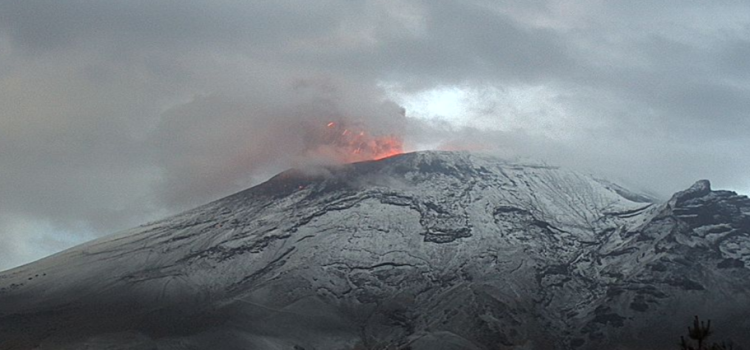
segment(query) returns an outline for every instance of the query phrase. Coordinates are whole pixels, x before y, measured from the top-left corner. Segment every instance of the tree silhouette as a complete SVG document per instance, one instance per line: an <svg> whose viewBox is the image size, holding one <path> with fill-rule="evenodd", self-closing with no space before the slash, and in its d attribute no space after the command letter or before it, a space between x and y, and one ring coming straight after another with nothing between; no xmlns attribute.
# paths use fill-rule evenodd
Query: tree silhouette
<svg viewBox="0 0 750 350"><path fill-rule="evenodd" d="M711 321L705 322L700 321L698 316L695 316L693 327L688 327L688 334L689 338L697 342L697 347L693 346L692 342L685 341L685 337L681 336L681 350L732 350L734 346L730 345L728 346L724 343L720 344L716 343L707 346L707 339L713 332L711 329Z"/></svg>

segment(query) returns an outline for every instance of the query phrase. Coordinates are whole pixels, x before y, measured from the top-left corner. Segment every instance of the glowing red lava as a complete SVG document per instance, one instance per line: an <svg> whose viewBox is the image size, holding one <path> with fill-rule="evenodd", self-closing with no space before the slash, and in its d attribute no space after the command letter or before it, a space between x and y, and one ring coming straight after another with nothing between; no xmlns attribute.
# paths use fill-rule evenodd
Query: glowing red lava
<svg viewBox="0 0 750 350"><path fill-rule="evenodd" d="M403 142L401 138L395 135L373 135L358 127L348 127L342 123L330 122L325 126L327 127L326 138L326 144L330 145L336 148L339 155L343 161L350 162L369 160L377 160L403 153Z"/></svg>

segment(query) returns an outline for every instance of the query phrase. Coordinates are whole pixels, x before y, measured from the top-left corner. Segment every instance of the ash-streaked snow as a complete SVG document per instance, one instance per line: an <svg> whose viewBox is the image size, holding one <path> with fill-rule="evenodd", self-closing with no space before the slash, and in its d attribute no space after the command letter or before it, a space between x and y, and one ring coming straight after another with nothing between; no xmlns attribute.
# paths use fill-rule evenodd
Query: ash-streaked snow
<svg viewBox="0 0 750 350"><path fill-rule="evenodd" d="M661 204L610 182L560 168L525 162L507 161L478 154L446 152L416 152L380 160L326 168L322 171L289 170L258 186L178 215L87 243L39 261L0 274L0 349L101 349L326 349L381 348L446 349L596 349L618 345L640 349L674 345L695 312L713 319L723 336L748 343L746 314L750 309L750 216L750 199L727 191L713 191L705 180Z"/></svg>

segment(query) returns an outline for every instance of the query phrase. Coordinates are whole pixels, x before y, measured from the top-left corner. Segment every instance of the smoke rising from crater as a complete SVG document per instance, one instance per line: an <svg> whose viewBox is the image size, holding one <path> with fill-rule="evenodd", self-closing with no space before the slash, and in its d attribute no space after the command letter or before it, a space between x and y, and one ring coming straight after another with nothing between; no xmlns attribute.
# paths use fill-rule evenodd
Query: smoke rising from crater
<svg viewBox="0 0 750 350"><path fill-rule="evenodd" d="M230 92L197 97L187 103L166 111L150 138L157 157L163 166L165 179L158 191L167 204L179 207L197 205L209 199L243 189L274 173L296 165L364 160L377 158L401 150L405 120L400 107L382 97L356 86L348 86L325 79L290 79L267 84L261 96L239 95Z"/></svg>

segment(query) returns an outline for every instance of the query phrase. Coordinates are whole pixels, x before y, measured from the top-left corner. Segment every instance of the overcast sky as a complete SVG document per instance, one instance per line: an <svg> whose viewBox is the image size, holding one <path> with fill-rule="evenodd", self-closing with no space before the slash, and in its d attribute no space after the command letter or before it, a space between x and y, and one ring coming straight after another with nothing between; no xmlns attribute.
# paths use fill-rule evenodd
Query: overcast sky
<svg viewBox="0 0 750 350"><path fill-rule="evenodd" d="M330 121L345 122L372 133L402 137L407 149L489 149L507 157L528 157L603 174L666 197L702 178L711 179L715 187L750 193L750 4L745 1L382 1L196 1L4 0L0 6L0 269L11 268L82 242L217 199L258 183L276 172L308 161L328 146L320 128Z"/></svg>

